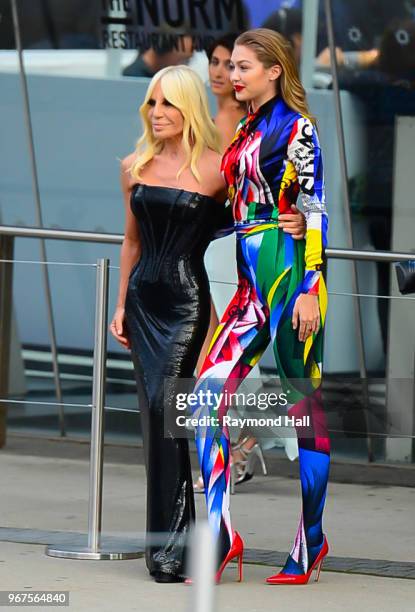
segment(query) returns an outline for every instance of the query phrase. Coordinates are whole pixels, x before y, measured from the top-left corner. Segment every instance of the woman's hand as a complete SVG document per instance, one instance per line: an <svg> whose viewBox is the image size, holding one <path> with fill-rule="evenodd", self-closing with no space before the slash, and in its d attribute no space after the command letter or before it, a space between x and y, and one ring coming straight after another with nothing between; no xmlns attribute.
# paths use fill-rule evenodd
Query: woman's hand
<svg viewBox="0 0 415 612"><path fill-rule="evenodd" d="M309 336L318 331L320 326L320 316L318 300L318 295L302 294L297 297L294 307L292 319L293 330L299 328L298 340L302 342L305 342Z"/></svg>
<svg viewBox="0 0 415 612"><path fill-rule="evenodd" d="M294 214L288 213L278 215L278 225L282 228L284 232L291 234L294 239L300 240L304 238L306 233L306 223L304 214L293 204L291 208Z"/></svg>
<svg viewBox="0 0 415 612"><path fill-rule="evenodd" d="M131 347L130 341L127 334L125 330L125 310L122 306L118 306L115 311L112 321L109 327L110 332L114 337L121 345L127 349L130 349Z"/></svg>

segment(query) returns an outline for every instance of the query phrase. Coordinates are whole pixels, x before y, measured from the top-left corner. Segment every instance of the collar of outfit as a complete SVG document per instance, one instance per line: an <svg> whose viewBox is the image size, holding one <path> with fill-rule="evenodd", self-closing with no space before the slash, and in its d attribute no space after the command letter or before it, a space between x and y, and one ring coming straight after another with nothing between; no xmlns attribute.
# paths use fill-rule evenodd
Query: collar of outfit
<svg viewBox="0 0 415 612"><path fill-rule="evenodd" d="M246 132L257 126L260 120L275 109L278 114L283 114L283 112L287 107L286 103L280 95L278 93L258 107L254 112L251 105L248 106L248 112L245 118L244 123L241 127L241 135L244 136Z"/></svg>
<svg viewBox="0 0 415 612"><path fill-rule="evenodd" d="M256 111L253 111L251 105L248 106L248 117L261 116L265 114L275 106L273 105L279 101L282 102L282 99L279 94L275 94L272 98L268 99L268 100L258 107Z"/></svg>

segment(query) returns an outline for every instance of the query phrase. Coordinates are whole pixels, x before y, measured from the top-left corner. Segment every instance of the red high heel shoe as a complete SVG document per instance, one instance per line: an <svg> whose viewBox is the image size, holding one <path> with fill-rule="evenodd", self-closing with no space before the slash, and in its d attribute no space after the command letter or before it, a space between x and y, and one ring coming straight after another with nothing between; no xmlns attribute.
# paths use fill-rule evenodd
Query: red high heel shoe
<svg viewBox="0 0 415 612"><path fill-rule="evenodd" d="M225 558L221 564L216 574L215 579L216 584L219 584L223 572L227 564L234 558L238 558L238 581L241 582L243 578L243 573L242 569L243 563L243 556L244 544L242 539L237 531L233 531L233 540L232 545ZM191 578L187 578L184 583L188 585L193 583Z"/></svg>
<svg viewBox="0 0 415 612"><path fill-rule="evenodd" d="M243 564L243 556L244 544L242 539L237 531L233 531L233 540L232 545L229 551L224 560L220 566L216 574L215 579L217 584L220 582L223 571L228 563L234 558L238 558L238 581L241 582L243 578L242 566Z"/></svg>
<svg viewBox="0 0 415 612"><path fill-rule="evenodd" d="M324 536L323 545L319 553L306 574L286 574L281 572L266 579L266 583L271 584L307 584L314 569L317 569L317 574L315 579L316 583L319 579L321 569L323 561L329 550L327 539L325 535Z"/></svg>

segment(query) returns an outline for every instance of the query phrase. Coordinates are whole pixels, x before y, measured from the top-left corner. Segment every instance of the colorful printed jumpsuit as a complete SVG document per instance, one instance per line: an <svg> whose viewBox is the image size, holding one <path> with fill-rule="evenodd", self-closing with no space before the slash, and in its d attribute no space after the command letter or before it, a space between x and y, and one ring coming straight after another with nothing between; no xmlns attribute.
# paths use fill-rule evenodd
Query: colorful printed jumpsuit
<svg viewBox="0 0 415 612"><path fill-rule="evenodd" d="M302 490L302 513L294 545L283 569L287 573L305 573L319 552L323 541L322 520L329 470L329 440L321 399L323 332L327 306L327 294L325 282L325 254L327 227L322 160L317 133L311 120L292 109L277 95L243 120L223 158L222 171L227 184L237 238L238 288L215 333L195 389L216 393L235 390L271 342L282 387L288 398L288 415L297 417L310 416L310 427L296 427L299 446L300 475ZM222 560L231 546L233 535L229 511L230 475L230 445L228 428L220 421L229 408L223 400L217 411L208 401L193 408L193 416L217 417L219 425L196 426L196 442L203 479L210 523L219 542L219 553ZM320 313L320 329L304 342L298 341L298 330L292 327L293 307L300 293L317 294ZM296 240L277 226L279 213L291 213L290 205L296 202L300 189L307 227L305 240Z"/></svg>

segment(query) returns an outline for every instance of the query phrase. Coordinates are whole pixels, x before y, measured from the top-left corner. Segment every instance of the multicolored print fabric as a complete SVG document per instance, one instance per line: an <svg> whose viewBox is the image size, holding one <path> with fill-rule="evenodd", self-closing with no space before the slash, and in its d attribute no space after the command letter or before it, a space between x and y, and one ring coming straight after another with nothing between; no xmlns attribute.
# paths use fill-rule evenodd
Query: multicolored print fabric
<svg viewBox="0 0 415 612"><path fill-rule="evenodd" d="M323 547L322 516L328 479L330 443L322 402L321 385L323 354L323 336L327 305L327 292L325 284L325 249L327 241L327 221L322 160L316 129L310 119L290 109L279 96L268 101L243 121L223 158L222 171L228 187L228 197L232 206L237 242L238 287L217 328L196 385L196 391L220 393L224 391L234 392L271 343L282 388L289 398L287 413L293 417L309 417L310 427L306 430L296 426L298 441L303 507L295 542L283 571L290 574L305 574ZM232 543L233 536L229 508L230 460L228 429L222 420L229 407L224 400L218 408L219 425L196 427L196 442L205 488L209 520L220 543L221 558L225 556ZM319 300L320 328L302 343L292 323L294 305L301 293L315 294ZM300 190L307 224L306 239L297 240L277 226L279 213L292 213L290 205L296 203ZM197 417L211 417L211 407L198 404L192 414Z"/></svg>
<svg viewBox="0 0 415 612"><path fill-rule="evenodd" d="M291 213L291 204L295 203L301 190L302 204L307 223L304 284L303 288L304 292L318 294L318 286L324 261L324 251L327 245L328 218L325 203L324 180L320 146L316 129L310 119L290 109L281 97L277 97L268 101L255 112L249 114L241 123L232 142L224 155L222 163L222 172L228 187L228 197L233 209L233 213L236 224L278 220L279 213Z"/></svg>

